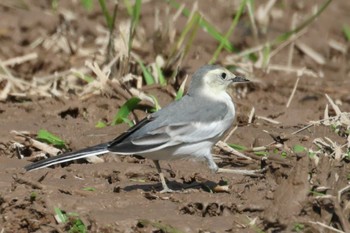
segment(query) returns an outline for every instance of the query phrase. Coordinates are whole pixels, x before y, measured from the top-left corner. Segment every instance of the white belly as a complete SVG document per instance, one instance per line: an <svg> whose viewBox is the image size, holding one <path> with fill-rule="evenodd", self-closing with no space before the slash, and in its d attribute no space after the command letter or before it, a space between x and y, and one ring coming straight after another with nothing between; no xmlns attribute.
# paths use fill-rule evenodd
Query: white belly
<svg viewBox="0 0 350 233"><path fill-rule="evenodd" d="M188 158L195 158L199 159L205 155L206 155L211 152L212 146L217 142L205 141L201 141L203 142L194 143L182 144L170 147L165 148L161 150L155 151L154 152L139 154L142 156L149 159L156 160L174 160Z"/></svg>

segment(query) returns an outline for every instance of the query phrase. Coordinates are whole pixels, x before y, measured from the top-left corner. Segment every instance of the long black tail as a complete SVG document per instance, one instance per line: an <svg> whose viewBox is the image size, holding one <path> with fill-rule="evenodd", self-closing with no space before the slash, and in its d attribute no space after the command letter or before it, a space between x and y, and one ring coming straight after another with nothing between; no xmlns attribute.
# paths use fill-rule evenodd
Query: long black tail
<svg viewBox="0 0 350 233"><path fill-rule="evenodd" d="M61 155L56 156L43 160L25 166L26 171L34 170L46 167L53 165L62 163L87 157L104 154L110 151L107 150L108 143L104 143L98 145L87 148L73 152L69 152Z"/></svg>

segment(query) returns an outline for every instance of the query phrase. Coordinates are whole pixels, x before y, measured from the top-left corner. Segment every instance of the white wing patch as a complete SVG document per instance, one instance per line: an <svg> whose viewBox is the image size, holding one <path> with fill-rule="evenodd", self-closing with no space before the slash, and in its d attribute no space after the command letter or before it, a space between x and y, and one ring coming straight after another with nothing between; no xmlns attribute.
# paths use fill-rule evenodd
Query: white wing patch
<svg viewBox="0 0 350 233"><path fill-rule="evenodd" d="M227 129L228 128L224 121L216 121L209 123L197 122L189 124L186 128L187 130L181 134L171 135L172 140L184 142L182 143L190 143L204 141L220 137Z"/></svg>
<svg viewBox="0 0 350 233"><path fill-rule="evenodd" d="M227 129L230 126L224 121L217 121L209 123L197 122L186 124L180 124L161 127L155 130L150 132L143 137L137 139L133 139L132 142L134 145L141 146L150 145L154 145L157 147L150 149L152 150L164 148L164 147L176 145L184 143L189 143L205 141L220 137Z"/></svg>
<svg viewBox="0 0 350 233"><path fill-rule="evenodd" d="M139 146L143 146L156 145L163 144L168 142L170 138L168 135L164 134L157 134L153 135L146 135L143 137L131 140L132 144Z"/></svg>

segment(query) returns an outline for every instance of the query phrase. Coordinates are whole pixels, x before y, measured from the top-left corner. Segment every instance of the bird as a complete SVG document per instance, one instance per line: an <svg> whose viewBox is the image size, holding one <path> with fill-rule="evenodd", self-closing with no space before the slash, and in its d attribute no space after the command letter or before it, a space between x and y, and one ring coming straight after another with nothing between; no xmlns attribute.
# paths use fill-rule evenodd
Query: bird
<svg viewBox="0 0 350 233"><path fill-rule="evenodd" d="M214 172L218 172L219 168L213 159L211 152L212 148L231 127L233 125L236 113L234 104L231 97L227 91L229 86L234 83L249 82L245 77L237 76L232 73L227 69L218 65L204 65L194 72L187 93L179 100L173 102L156 112L150 114L132 127L111 141L75 151L66 153L35 162L24 167L28 171L35 170L66 162L83 158L111 153L122 155L136 155L153 160L161 181L162 187L161 193L168 193L174 191L168 187L160 166L159 160L172 160L189 158L193 158L206 161L210 170Z"/></svg>

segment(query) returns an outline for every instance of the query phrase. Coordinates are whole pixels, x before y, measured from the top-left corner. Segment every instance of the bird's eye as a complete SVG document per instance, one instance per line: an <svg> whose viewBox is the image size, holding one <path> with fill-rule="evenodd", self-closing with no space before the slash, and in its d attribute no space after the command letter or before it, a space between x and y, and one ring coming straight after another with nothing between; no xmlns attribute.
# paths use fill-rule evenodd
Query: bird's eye
<svg viewBox="0 0 350 233"><path fill-rule="evenodd" d="M224 81L226 79L227 75L224 71L222 74L221 72L221 77Z"/></svg>

